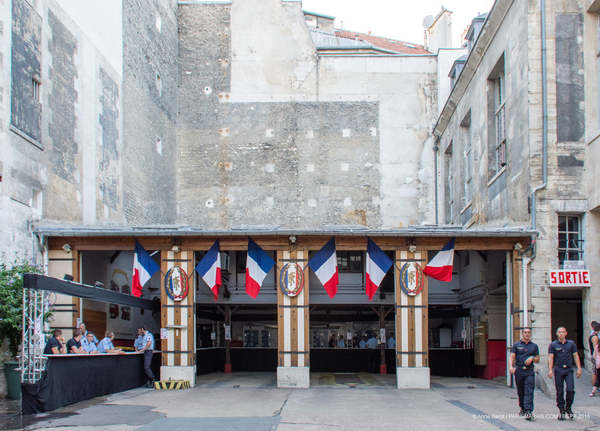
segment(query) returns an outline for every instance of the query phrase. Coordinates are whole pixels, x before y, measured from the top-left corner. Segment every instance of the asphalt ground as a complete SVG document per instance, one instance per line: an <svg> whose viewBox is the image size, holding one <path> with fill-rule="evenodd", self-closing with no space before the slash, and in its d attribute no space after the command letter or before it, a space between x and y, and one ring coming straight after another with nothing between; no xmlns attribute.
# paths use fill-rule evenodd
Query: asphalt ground
<svg viewBox="0 0 600 431"><path fill-rule="evenodd" d="M515 388L508 388L503 382L473 379L432 377L430 390L396 390L395 375L311 373L311 389L277 389L275 373L234 373L230 374L218 373L199 376L196 387L182 390L157 390L144 387L63 407L55 411L36 415L18 415L18 402L0 401L0 430L33 430L38 429L71 431L188 430L300 431L335 430L430 430L600 430L600 394L589 398L590 378L587 372L577 381L573 420L558 421L555 402L536 389L534 419L528 422L517 415L519 410Z"/></svg>

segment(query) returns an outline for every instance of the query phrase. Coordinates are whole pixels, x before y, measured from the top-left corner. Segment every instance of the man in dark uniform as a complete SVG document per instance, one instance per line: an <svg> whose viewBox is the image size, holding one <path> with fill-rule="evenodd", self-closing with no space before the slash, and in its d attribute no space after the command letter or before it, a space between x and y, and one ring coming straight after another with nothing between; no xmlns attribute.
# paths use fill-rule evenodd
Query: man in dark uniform
<svg viewBox="0 0 600 431"><path fill-rule="evenodd" d="M558 420L565 420L565 416L573 420L574 415L571 409L574 399L574 394L573 361L577 367L577 378L580 378L582 373L580 361L575 343L566 339L567 332L564 327L557 328L557 335L558 339L552 342L548 348L548 377L552 379L554 374L557 402L557 406L559 410ZM564 386L566 383L566 398L564 395Z"/></svg>
<svg viewBox="0 0 600 431"><path fill-rule="evenodd" d="M521 410L519 414L524 416L526 420L532 420L533 402L533 397L535 385L534 363L539 363L539 349L537 345L531 341L531 328L523 328L521 340L513 344L509 360L510 366L510 373L515 375L515 381Z"/></svg>

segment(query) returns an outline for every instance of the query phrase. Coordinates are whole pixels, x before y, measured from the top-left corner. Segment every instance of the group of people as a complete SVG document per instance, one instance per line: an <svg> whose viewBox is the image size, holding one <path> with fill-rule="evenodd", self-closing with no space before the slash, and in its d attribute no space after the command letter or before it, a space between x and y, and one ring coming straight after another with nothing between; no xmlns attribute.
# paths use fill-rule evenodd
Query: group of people
<svg viewBox="0 0 600 431"><path fill-rule="evenodd" d="M575 393L574 386L574 364L577 369L575 373L578 379L582 374L581 364L576 345L572 340L566 340L567 330L560 326L557 330L557 339L551 342L548 348L548 377L554 380L557 406L559 410L558 420L573 419L574 415L572 408ZM520 409L519 415L524 416L526 420L531 420L533 416L533 396L535 385L534 363L539 363L540 356L538 345L531 341L531 328L523 328L521 339L512 345L509 363L510 371L515 377Z"/></svg>
<svg viewBox="0 0 600 431"><path fill-rule="evenodd" d="M114 335L112 331L106 331L105 336L102 340L98 341L97 337L92 333L87 331L85 324L81 323L79 329L73 330L73 337L65 342L65 338L62 335L62 331L59 329L54 330L53 335L48 341L44 350L44 354L48 355L53 354L89 354L110 353L125 354L122 350L115 348L112 342Z"/></svg>
<svg viewBox="0 0 600 431"><path fill-rule="evenodd" d="M343 348L347 347L345 344L343 335L332 334L327 347L334 348ZM352 341L352 346L356 348L367 348L369 338L363 334L359 342L357 337L355 336ZM386 341L386 348L396 348L396 343L393 331L390 335ZM377 336L374 334L370 336L375 340L375 346L371 348L377 348Z"/></svg>
<svg viewBox="0 0 600 431"><path fill-rule="evenodd" d="M66 342L60 329L54 330L53 335L48 341L44 350L44 355L61 354L94 354L107 353L126 354L120 349L116 349L113 344L114 333L110 331L105 331L105 337L99 341L93 333L87 331L84 323L81 323L78 329L73 330L73 337ZM148 378L147 387L154 387L155 377L151 368L154 346L155 344L153 335L146 326L138 327L138 334L134 344L135 351L144 355L144 372Z"/></svg>

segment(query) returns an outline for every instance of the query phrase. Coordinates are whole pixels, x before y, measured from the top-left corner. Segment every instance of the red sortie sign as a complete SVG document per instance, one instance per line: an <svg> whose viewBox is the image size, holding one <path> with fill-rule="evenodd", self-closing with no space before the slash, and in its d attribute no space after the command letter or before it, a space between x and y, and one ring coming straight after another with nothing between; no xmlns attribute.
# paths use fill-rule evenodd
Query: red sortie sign
<svg viewBox="0 0 600 431"><path fill-rule="evenodd" d="M588 270L549 270L549 283L550 287L572 287L591 286L591 284Z"/></svg>

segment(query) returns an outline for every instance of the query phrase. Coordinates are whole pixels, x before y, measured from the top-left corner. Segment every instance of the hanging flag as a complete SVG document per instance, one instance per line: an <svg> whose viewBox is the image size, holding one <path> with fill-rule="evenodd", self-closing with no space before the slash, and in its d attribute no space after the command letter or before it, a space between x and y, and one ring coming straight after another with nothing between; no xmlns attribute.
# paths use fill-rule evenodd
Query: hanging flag
<svg viewBox="0 0 600 431"><path fill-rule="evenodd" d="M318 251L308 263L315 273L317 277L323 285L330 298L333 298L337 292L338 278L338 274L337 259L335 247L335 238L332 238L322 249Z"/></svg>
<svg viewBox="0 0 600 431"><path fill-rule="evenodd" d="M268 273L275 264L275 261L259 246L250 238L248 238L248 248L246 268L246 293L255 299L260 291L261 286L264 279Z"/></svg>
<svg viewBox="0 0 600 431"><path fill-rule="evenodd" d="M366 293L371 301L383 279L390 268L393 264L393 262L369 237L368 240L366 262Z"/></svg>
<svg viewBox="0 0 600 431"><path fill-rule="evenodd" d="M158 265L150 256L137 240L135 240L135 246L133 264L132 291L134 296L140 297L142 292L143 287L146 283L160 268Z"/></svg>
<svg viewBox="0 0 600 431"><path fill-rule="evenodd" d="M448 282L452 281L452 274L454 254L454 246L455 240L453 237L436 255L423 270L424 274L437 280Z"/></svg>
<svg viewBox="0 0 600 431"><path fill-rule="evenodd" d="M219 240L216 241L203 258L198 264L195 269L213 292L215 301L218 300L219 289L222 285L220 261L220 253Z"/></svg>

